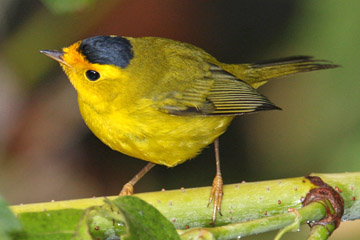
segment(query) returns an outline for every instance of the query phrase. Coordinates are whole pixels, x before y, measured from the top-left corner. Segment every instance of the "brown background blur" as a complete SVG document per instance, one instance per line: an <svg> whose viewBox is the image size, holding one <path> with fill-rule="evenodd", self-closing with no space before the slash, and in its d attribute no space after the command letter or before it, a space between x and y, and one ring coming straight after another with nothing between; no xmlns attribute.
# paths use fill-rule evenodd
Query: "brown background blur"
<svg viewBox="0 0 360 240"><path fill-rule="evenodd" d="M230 1L200 0L138 0L106 1L84 0L77 1L63 0L0 0L0 142L0 194L11 204L71 199L117 194L124 184L147 163L113 151L100 142L86 127L79 114L75 91L57 64L39 53L40 49L59 49L81 39L96 35L151 36L165 37L191 43L204 49L222 61L232 63L254 62L295 55L312 55L319 59L327 59L343 66L339 69L315 72L273 80L259 90L283 110L238 117L220 139L220 145L224 183L230 183L302 176L314 172L329 172L360 171L360 59L360 2L355 0L349 1L274 1L234 0ZM196 158L172 169L161 166L155 167L135 188L136 192L210 185L215 173L214 147L210 146ZM359 220L341 226L331 239L359 239ZM308 230L306 226L301 232L288 236L304 238Z"/></svg>

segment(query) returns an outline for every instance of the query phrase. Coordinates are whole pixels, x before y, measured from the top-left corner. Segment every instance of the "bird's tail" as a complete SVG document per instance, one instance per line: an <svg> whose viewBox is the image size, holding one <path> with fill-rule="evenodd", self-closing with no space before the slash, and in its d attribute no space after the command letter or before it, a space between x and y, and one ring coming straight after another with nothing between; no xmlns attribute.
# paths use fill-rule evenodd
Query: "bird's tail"
<svg viewBox="0 0 360 240"><path fill-rule="evenodd" d="M270 79L293 74L304 72L326 69L339 67L339 65L333 64L331 62L324 60L316 60L309 56L294 56L296 57L291 57L264 62L243 65L246 69L242 69L242 76L237 76L241 79L247 82L255 88L256 88L264 84Z"/></svg>

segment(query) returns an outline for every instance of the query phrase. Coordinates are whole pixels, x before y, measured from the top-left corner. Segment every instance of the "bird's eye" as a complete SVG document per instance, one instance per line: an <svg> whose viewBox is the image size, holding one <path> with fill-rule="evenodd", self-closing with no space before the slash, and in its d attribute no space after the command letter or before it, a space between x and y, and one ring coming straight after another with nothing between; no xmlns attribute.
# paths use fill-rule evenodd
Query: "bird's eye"
<svg viewBox="0 0 360 240"><path fill-rule="evenodd" d="M95 81L100 78L100 74L96 71L92 70L88 70L87 72L86 70L86 77L91 81Z"/></svg>

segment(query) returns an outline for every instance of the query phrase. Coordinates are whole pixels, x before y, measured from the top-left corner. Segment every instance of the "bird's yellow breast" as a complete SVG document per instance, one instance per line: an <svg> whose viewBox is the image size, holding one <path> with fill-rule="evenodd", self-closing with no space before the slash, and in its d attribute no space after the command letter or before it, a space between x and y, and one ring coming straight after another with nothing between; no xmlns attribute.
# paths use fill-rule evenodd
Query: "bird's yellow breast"
<svg viewBox="0 0 360 240"><path fill-rule="evenodd" d="M113 149L128 155L147 161L172 167L196 156L205 147L211 143L220 135L224 132L234 116L175 116L161 112L151 106L151 100L147 99L143 99L138 103L125 109L114 109L105 113L103 112L99 113L92 107L84 102L79 97L79 103L80 111L86 123L93 133L106 144ZM104 107L104 109L110 109L112 106Z"/></svg>

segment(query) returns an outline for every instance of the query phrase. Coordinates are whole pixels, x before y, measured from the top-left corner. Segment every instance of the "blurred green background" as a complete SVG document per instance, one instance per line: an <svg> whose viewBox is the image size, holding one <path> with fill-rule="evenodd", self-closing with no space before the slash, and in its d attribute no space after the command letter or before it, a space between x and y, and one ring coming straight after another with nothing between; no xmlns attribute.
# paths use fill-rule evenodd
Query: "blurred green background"
<svg viewBox="0 0 360 240"><path fill-rule="evenodd" d="M43 49L58 49L81 39L96 35L151 36L165 37L191 43L204 49L222 61L232 63L254 62L295 55L310 55L342 65L339 69L302 74L272 81L258 90L284 110L237 117L228 130L220 139L223 178L225 183L230 183L302 176L314 172L331 172L360 171L360 59L360 1L339 1L233 0L229 1L201 0L119 0L115 1L77 0L0 0L0 151L0 193L12 204L79 198L117 194L125 183L147 163L113 151L100 142L87 128L80 117L76 101L76 93L57 64L39 53ZM210 146L197 158L171 169L161 166L155 168L135 187L135 192L211 185L215 172L214 148ZM331 239L360 239L360 221L343 224ZM308 230L306 226L300 233L290 234L289 239L304 238ZM262 235L253 239L267 238Z"/></svg>

